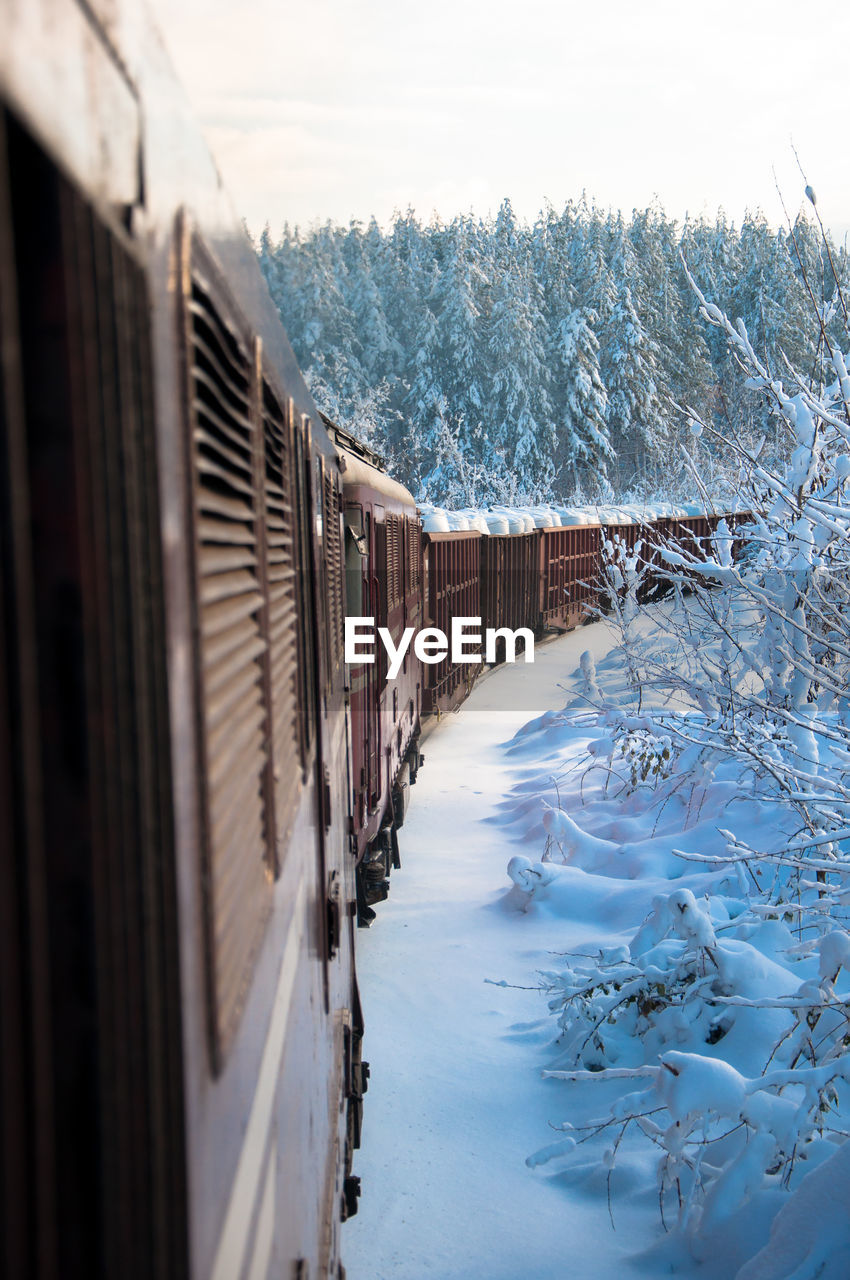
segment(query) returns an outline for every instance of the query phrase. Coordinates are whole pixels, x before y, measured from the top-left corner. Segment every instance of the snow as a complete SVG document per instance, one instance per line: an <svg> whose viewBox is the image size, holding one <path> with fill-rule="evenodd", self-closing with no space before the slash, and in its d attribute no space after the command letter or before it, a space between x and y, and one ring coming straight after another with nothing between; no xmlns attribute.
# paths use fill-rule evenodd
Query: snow
<svg viewBox="0 0 850 1280"><path fill-rule="evenodd" d="M850 1273L850 1142L838 1149L826 1162L806 1175L795 1193L779 1211L772 1227L769 1243L741 1269L736 1280L815 1280L845 1280Z"/></svg>
<svg viewBox="0 0 850 1280"><path fill-rule="evenodd" d="M364 1105L363 1148L355 1156L355 1172L364 1180L358 1215L343 1227L343 1255L349 1280L521 1280L563 1280L568 1273L609 1280L624 1275L633 1209L617 1208L618 1233L611 1232L604 1184L590 1168L569 1176L573 1197L564 1194L563 1175L531 1171L524 1161L545 1141L551 1118L563 1119L551 1088L538 1074L550 1036L545 1004L538 991L495 986L500 981L535 987L534 967L552 941L550 921L529 922L506 897L505 865L515 844L492 819L493 805L515 780L516 770L499 744L558 696L557 682L591 643L600 657L606 646L606 629L599 624L538 649L535 666L503 668L479 683L459 715L444 718L422 745L426 757L400 837L402 866L371 930L358 934L358 971L367 1029L363 1048L372 1073Z"/></svg>
<svg viewBox="0 0 850 1280"><path fill-rule="evenodd" d="M358 964L372 1074L355 1172L364 1179L359 1215L344 1227L343 1249L349 1280L561 1279L575 1275L599 1280L674 1273L713 1280L789 1280L850 1275L850 1144L843 1147L850 1061L841 1046L850 936L837 922L814 940L796 933L794 902L768 910L737 850L792 846L794 831L786 812L764 800L739 766L710 763L696 747L671 754L654 735L651 706L637 714L628 699L627 657L604 622L538 647L535 667L503 667L480 681L459 714L442 719L424 743L426 757L400 837L402 864L373 929L358 936ZM803 1049L813 1039L837 1046L811 1065ZM642 614L633 629L645 638L653 624Z"/></svg>
<svg viewBox="0 0 850 1280"><path fill-rule="evenodd" d="M423 530L428 533L444 533L450 531L450 525L444 510L425 505L420 506Z"/></svg>
<svg viewBox="0 0 850 1280"><path fill-rule="evenodd" d="M518 534L530 532L537 528L601 524L609 526L639 525L667 518L700 516L718 511L727 511L736 504L710 498L703 502L694 501L683 504L657 502L638 505L634 504L567 506L544 506L512 507L498 505L488 509L468 508L456 511L426 503L420 504L425 532L476 529L485 534Z"/></svg>
<svg viewBox="0 0 850 1280"><path fill-rule="evenodd" d="M850 936L842 930L833 930L821 938L818 945L819 959L819 971L820 977L834 983L841 967L850 967Z"/></svg>
<svg viewBox="0 0 850 1280"><path fill-rule="evenodd" d="M487 512L484 516L485 522L489 533L495 535L506 535L511 532L508 518L496 512Z"/></svg>

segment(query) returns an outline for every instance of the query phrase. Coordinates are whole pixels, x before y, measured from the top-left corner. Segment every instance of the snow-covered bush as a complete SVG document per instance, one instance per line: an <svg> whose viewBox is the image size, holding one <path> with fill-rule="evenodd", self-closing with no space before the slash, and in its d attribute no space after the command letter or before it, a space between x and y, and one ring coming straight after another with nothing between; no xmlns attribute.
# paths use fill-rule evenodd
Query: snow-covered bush
<svg viewBox="0 0 850 1280"><path fill-rule="evenodd" d="M637 730L628 732L617 744L620 752L630 768L630 786L632 791L642 784L653 785L670 774L672 766L672 743L669 735L656 735L650 730Z"/></svg>
<svg viewBox="0 0 850 1280"><path fill-rule="evenodd" d="M636 656L636 648L633 635L635 624L639 615L640 602L648 572L648 566L641 557L642 543L639 539L632 550L616 532L602 542L600 596L605 608L610 612L619 631L629 664L630 676L636 688L640 686L640 671Z"/></svg>
<svg viewBox="0 0 850 1280"><path fill-rule="evenodd" d="M588 1141L609 1177L637 1139L656 1146L659 1201L665 1226L678 1225L700 1257L725 1219L764 1189L794 1188L805 1171L829 1157L847 1130L850 1090L850 938L840 906L827 931L808 932L797 903L772 903L772 881L744 871L740 863L724 861L729 835L717 819L727 812L750 834L761 829L779 843L784 819L749 787L737 790L734 763L719 764L688 784L705 792L696 805L675 769L654 791L644 788L624 799L606 796L602 752L594 765L596 786L585 776L586 817L583 822L544 801L541 816L549 851L539 863L517 854L508 867L518 906L558 917L575 913L578 895L604 894L609 900L645 902L644 884L664 886L635 917L633 933L563 957L538 977L557 1027L555 1053L544 1073L549 1079L598 1085L623 1081L626 1091L588 1119L557 1124L566 1135L528 1158L532 1168L563 1160ZM525 782L520 812L527 815L532 783ZM694 753L680 760L687 776L694 772ZM588 730L584 716L573 732L583 736ZM533 735L553 734L553 721ZM596 729L605 744L608 723ZM628 831L631 840L609 838Z"/></svg>
<svg viewBox="0 0 850 1280"><path fill-rule="evenodd" d="M568 1155L578 1144L608 1142L598 1159L610 1173L633 1134L658 1147L658 1189L665 1223L674 1215L700 1257L732 1213L767 1188L795 1189L805 1169L829 1159L847 1135L850 1110L850 538L850 328L838 280L832 303L815 307L816 372L767 367L741 322L734 324L693 285L704 319L725 340L750 390L762 394L788 450L769 450L731 435L719 443L738 459L739 509L749 511L747 523L720 521L709 546L699 551L672 544L660 552L672 596L653 607L652 625L638 609L640 587L633 555L614 543L606 549L608 584L626 689L610 689L592 664L584 664L577 698L557 722L587 740L580 785L540 774L540 825L547 841L541 862L515 857L509 868L519 906L555 910L585 888L578 872L655 883L653 901L634 918L631 937L571 957L540 976L557 1024L557 1057L545 1074L569 1082L641 1081L638 1091L619 1094L601 1115L528 1159L533 1167ZM716 434L716 424L690 411L698 434ZM556 727L543 717L533 731L541 745ZM523 786L525 814L534 780Z"/></svg>

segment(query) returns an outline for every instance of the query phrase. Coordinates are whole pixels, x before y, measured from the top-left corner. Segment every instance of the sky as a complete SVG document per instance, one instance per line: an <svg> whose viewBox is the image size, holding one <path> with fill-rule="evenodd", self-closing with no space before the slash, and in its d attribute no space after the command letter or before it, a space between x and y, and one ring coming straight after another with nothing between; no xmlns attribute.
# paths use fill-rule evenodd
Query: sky
<svg viewBox="0 0 850 1280"><path fill-rule="evenodd" d="M268 222L275 237L285 222L307 226L317 221L390 221L394 212L412 207L421 218L494 213L507 195L520 216L531 221L548 200L557 208L582 195L628 213L658 198L670 216L714 216L719 206L738 224L747 209L761 208L774 226L784 220L777 184L792 219L800 207L804 185L793 147L817 196L822 219L842 238L850 228L850 162L846 140L846 51L850 37L850 6L839 0L728 0L582 0L299 0L154 0L154 10L179 73L239 211L255 234Z"/></svg>

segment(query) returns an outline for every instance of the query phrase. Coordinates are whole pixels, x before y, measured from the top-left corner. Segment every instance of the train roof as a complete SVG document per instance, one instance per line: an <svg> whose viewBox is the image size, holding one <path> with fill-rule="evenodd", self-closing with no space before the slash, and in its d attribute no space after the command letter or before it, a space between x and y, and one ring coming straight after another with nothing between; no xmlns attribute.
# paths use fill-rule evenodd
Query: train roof
<svg viewBox="0 0 850 1280"><path fill-rule="evenodd" d="M53 159L60 158L61 169L112 227L119 224L129 244L145 263L155 310L165 281L172 290L184 244L199 242L222 282L246 333L262 341L264 369L283 403L291 399L294 413L312 421L314 447L327 456L333 451L264 281L254 250L226 190L173 69L153 14L138 0L97 0L60 4L52 0L6 0L0 52L0 100ZM178 346L172 342L173 352L160 343L154 355L175 386L182 385ZM180 425L170 397L158 397L157 412L162 433L179 433ZM181 230L175 231L176 211L181 210Z"/></svg>
<svg viewBox="0 0 850 1280"><path fill-rule="evenodd" d="M348 454L362 459L379 470L386 471L385 458L368 445L334 422L324 413L320 412L321 419L330 438L342 449Z"/></svg>
<svg viewBox="0 0 850 1280"><path fill-rule="evenodd" d="M380 493L387 499L407 507L416 508L415 500L408 490L399 482L390 477L386 470L383 457L328 418L325 414L321 414L322 421L329 436L337 447L340 469L345 487L364 487Z"/></svg>

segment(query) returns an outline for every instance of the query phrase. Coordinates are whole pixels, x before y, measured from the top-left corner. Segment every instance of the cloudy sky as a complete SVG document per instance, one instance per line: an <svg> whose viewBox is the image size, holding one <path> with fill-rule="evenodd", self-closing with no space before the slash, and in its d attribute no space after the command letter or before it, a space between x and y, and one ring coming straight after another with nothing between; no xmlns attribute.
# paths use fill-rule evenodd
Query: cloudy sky
<svg viewBox="0 0 850 1280"><path fill-rule="evenodd" d="M582 194L628 212L658 197L671 215L714 215L719 205L738 223L747 207L761 207L774 224L783 218L777 183L793 218L804 186L791 145L796 147L825 221L842 236L850 227L846 50L850 39L850 4L830 0L585 0L299 0L154 0L161 29L238 208L253 230L318 220L388 219L410 205L423 217L494 211L507 195L520 215L532 220L547 199L557 207Z"/></svg>

